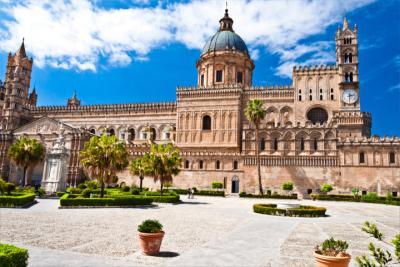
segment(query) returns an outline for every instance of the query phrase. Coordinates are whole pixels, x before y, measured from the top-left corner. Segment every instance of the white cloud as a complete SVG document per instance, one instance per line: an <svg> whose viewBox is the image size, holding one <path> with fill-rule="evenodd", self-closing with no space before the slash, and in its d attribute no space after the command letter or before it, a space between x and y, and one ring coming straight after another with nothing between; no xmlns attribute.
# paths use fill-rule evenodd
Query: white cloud
<svg viewBox="0 0 400 267"><path fill-rule="evenodd" d="M95 71L102 57L112 66L125 66L133 60L148 60L148 52L174 42L182 43L189 48L201 49L207 40L218 28L218 21L223 15L225 1L207 0L198 0L153 6L136 6L124 9L101 8L101 1L79 0L31 0L6 3L2 8L13 20L3 19L0 23L0 50L5 51L15 51L24 36L28 52L34 57L35 63L41 67L47 65L62 68ZM311 64L333 58L329 52L330 42L319 42L303 45L302 40L315 34L323 33L328 26L341 21L341 16L347 12L366 5L375 0L351 0L329 1L310 1L306 0L290 1L237 0L229 2L229 12L234 21L234 29L247 43L252 56L257 59L262 50L279 55L281 62L276 75L286 76L291 73L292 64L298 64L302 62L302 56L307 55L307 59L303 62ZM129 0L133 3L149 4L149 0Z"/></svg>

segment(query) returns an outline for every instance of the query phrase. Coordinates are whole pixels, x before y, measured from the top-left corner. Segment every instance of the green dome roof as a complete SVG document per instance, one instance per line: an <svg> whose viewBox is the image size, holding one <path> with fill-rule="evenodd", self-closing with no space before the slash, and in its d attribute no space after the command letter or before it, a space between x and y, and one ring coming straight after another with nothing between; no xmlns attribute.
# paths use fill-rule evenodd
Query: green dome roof
<svg viewBox="0 0 400 267"><path fill-rule="evenodd" d="M238 35L235 33L231 31L220 31L210 38L206 44L203 49L202 55L209 52L229 50L234 50L242 52L248 54L248 50L246 45L242 38Z"/></svg>
<svg viewBox="0 0 400 267"><path fill-rule="evenodd" d="M234 21L228 16L228 11L226 8L225 12L225 16L220 20L220 28L218 32L208 40L206 44L203 49L202 54L203 55L210 52L230 50L239 51L248 54L248 50L246 45L242 38L234 32L232 26Z"/></svg>

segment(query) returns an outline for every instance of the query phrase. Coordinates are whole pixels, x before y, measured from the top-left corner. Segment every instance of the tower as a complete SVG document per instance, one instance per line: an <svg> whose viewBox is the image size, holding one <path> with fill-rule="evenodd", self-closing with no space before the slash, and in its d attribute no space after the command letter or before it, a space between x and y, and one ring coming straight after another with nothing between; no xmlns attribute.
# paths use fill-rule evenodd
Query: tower
<svg viewBox="0 0 400 267"><path fill-rule="evenodd" d="M12 130L29 120L29 116L28 109L24 107L36 103L37 96L34 90L29 97L29 91L33 59L27 57L25 49L24 40L23 40L21 45L17 52L13 55L9 52L4 85L5 90L4 103L2 107L1 118L2 126L4 130Z"/></svg>
<svg viewBox="0 0 400 267"><path fill-rule="evenodd" d="M339 84L341 106L341 110L349 110L358 111L360 110L359 87L358 58L358 30L356 24L353 30L350 29L349 24L346 17L344 17L342 31L339 26L336 35L336 62L339 68L339 73L341 82Z"/></svg>

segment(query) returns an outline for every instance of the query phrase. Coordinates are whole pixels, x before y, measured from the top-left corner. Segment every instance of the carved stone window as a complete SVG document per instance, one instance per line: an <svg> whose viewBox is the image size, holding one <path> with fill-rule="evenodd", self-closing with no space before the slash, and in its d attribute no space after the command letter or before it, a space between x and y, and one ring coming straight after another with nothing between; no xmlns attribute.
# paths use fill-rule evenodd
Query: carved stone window
<svg viewBox="0 0 400 267"><path fill-rule="evenodd" d="M200 80L200 84L203 88L204 84L204 74L201 74Z"/></svg>
<svg viewBox="0 0 400 267"><path fill-rule="evenodd" d="M221 70L217 70L216 73L216 82L222 82L223 76L223 71Z"/></svg>
<svg viewBox="0 0 400 267"><path fill-rule="evenodd" d="M389 155L389 162L390 164L394 164L395 162L395 152L390 152Z"/></svg>
<svg viewBox="0 0 400 267"><path fill-rule="evenodd" d="M220 168L220 162L218 159L215 164L215 167L218 171Z"/></svg>
<svg viewBox="0 0 400 267"><path fill-rule="evenodd" d="M242 83L243 81L243 73L241 72L237 72L237 83Z"/></svg>
<svg viewBox="0 0 400 267"><path fill-rule="evenodd" d="M200 160L199 163L199 169L203 169L204 167L204 165L203 160Z"/></svg>
<svg viewBox="0 0 400 267"><path fill-rule="evenodd" d="M364 152L360 152L359 155L359 163L361 164L365 163L365 153Z"/></svg>
<svg viewBox="0 0 400 267"><path fill-rule="evenodd" d="M185 169L189 169L189 160L185 160L185 164L184 165Z"/></svg>
<svg viewBox="0 0 400 267"><path fill-rule="evenodd" d="M205 115L203 118L202 123L202 129L205 130L211 130L211 117L209 115Z"/></svg>
<svg viewBox="0 0 400 267"><path fill-rule="evenodd" d="M233 163L233 168L234 170L238 169L238 161L234 160Z"/></svg>

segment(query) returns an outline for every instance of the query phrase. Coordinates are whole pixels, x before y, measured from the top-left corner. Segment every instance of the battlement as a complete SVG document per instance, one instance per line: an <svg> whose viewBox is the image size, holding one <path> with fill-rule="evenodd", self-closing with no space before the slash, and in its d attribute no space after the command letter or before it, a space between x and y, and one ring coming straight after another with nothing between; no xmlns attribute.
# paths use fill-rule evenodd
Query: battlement
<svg viewBox="0 0 400 267"><path fill-rule="evenodd" d="M199 90L220 89L243 89L243 87L241 84L232 84L228 85L215 85L211 87L207 87L189 86L178 86L175 91L186 91ZM257 86L253 86L249 88L244 88L244 90L248 91L255 90L285 90L283 89L293 90L293 87L290 85L269 85L261 86L263 85L259 85Z"/></svg>
<svg viewBox="0 0 400 267"><path fill-rule="evenodd" d="M141 103L119 104L103 104L91 105L69 106L47 106L31 107L32 113L51 113L74 112L99 112L103 111L108 112L121 112L125 111L130 112L144 112L142 113L151 112L159 112L165 111L172 112L176 111L176 102L160 102L158 103Z"/></svg>
<svg viewBox="0 0 400 267"><path fill-rule="evenodd" d="M312 65L306 66L294 66L293 69L293 73L296 74L301 74L311 72L316 72L316 71L320 72L329 71L333 71L335 72L339 70L339 67L336 65L335 64L325 65L321 64L323 65L319 65L311 66Z"/></svg>
<svg viewBox="0 0 400 267"><path fill-rule="evenodd" d="M340 138L339 136L337 144L340 145L389 145L393 145L400 146L400 138L397 136L395 136L390 137L386 136L382 137L375 135L371 137L365 137L367 136L361 137L355 137L357 136L352 137Z"/></svg>

